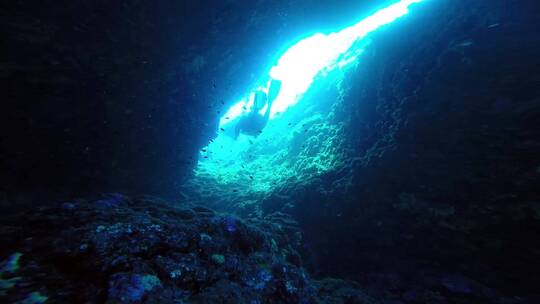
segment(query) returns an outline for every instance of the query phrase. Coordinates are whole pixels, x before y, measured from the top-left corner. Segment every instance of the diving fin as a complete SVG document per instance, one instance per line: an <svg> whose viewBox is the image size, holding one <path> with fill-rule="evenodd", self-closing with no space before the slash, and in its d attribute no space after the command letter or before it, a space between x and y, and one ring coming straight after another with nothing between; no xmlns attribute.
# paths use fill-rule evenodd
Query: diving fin
<svg viewBox="0 0 540 304"><path fill-rule="evenodd" d="M272 79L270 85L268 92L268 100L269 102L273 102L277 97L280 91L281 86L282 82L280 80Z"/></svg>

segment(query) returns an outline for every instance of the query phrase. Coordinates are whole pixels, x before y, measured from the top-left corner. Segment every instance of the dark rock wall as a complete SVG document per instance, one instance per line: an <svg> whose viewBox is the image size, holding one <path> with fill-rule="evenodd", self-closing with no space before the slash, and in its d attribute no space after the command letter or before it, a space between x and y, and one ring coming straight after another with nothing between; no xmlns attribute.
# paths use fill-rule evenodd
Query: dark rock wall
<svg viewBox="0 0 540 304"><path fill-rule="evenodd" d="M182 72L181 51L191 43L194 33L204 33L208 25L202 16L191 16L190 22L178 17L199 9L192 4L167 2L151 4L141 2L77 1L65 1L52 3L19 2L2 4L2 35L5 39L2 51L3 112L2 127L2 185L9 192L79 193L110 189L156 192L164 192L172 187L172 181L181 178L182 159L196 150L196 138L187 137L191 112L196 112L201 117L205 117L202 104L192 97L190 88Z"/></svg>
<svg viewBox="0 0 540 304"><path fill-rule="evenodd" d="M540 14L539 6L531 1L441 1L427 4L394 29L377 33L358 70L348 81L349 89L340 118L347 121L354 149L349 168L333 175L330 181L297 195L296 216L303 224L309 250L314 256L313 269L323 274L344 274L367 283L393 285L389 281L399 278L398 288L420 281L437 281L445 274L460 274L509 294L537 294L540 244L537 237L540 230L540 218L538 214L540 135L539 63L540 37L531 29L537 27ZM419 30L411 32L417 22L425 22L426 26Z"/></svg>

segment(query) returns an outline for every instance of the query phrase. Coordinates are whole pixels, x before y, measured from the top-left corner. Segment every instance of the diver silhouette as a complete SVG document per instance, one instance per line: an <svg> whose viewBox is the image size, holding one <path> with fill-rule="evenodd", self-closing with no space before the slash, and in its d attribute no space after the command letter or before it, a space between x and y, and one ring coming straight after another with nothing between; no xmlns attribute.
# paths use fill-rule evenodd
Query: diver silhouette
<svg viewBox="0 0 540 304"><path fill-rule="evenodd" d="M235 128L235 140L240 134L240 133L252 136L258 136L262 131L268 122L273 102L278 96L281 86L281 81L272 79L268 91L268 96L264 91L260 90L255 91L254 96L254 101L249 113L241 117ZM263 115L258 112L263 109L266 104L268 105Z"/></svg>

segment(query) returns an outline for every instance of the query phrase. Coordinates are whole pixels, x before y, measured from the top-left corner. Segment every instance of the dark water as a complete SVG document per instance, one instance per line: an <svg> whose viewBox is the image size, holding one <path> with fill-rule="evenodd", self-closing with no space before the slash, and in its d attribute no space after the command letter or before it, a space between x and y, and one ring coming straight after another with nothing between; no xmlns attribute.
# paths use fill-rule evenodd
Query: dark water
<svg viewBox="0 0 540 304"><path fill-rule="evenodd" d="M0 148L0 303L527 303L540 303L540 58L540 3L524 0L467 1L427 0L412 6L408 14L375 31L348 49L362 52L341 67L323 70L293 106L270 120L257 136L228 137L235 127L221 123L230 107L268 80L269 71L290 46L316 33L337 32L398 1L355 0L323 1L75 1L0 3L2 109ZM296 60L322 56L318 46Z"/></svg>

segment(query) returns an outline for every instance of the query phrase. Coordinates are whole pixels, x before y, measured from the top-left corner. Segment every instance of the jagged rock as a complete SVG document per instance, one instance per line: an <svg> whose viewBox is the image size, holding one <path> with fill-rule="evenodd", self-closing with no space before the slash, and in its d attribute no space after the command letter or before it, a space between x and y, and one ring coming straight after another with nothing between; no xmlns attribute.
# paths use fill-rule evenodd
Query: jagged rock
<svg viewBox="0 0 540 304"><path fill-rule="evenodd" d="M301 260L296 250L297 244L290 243L283 225L294 225L283 214L279 223L261 219L243 220L235 216L218 213L206 208L197 207L189 211L165 205L162 201L132 198L117 194L107 194L96 200L80 200L66 208L66 202L7 215L0 228L1 237L10 241L11 246L1 248L0 256L14 255L4 263L2 270L10 276L2 276L1 300L5 302L20 301L33 292L38 292L50 302L162 303L184 302L189 303L326 303L334 300L338 303L370 303L368 297L358 297L362 292L359 286L335 283L334 287L347 288L347 292L339 291L339 295L321 287L301 266ZM18 235L7 235L10 230L4 228L17 226L21 229Z"/></svg>

